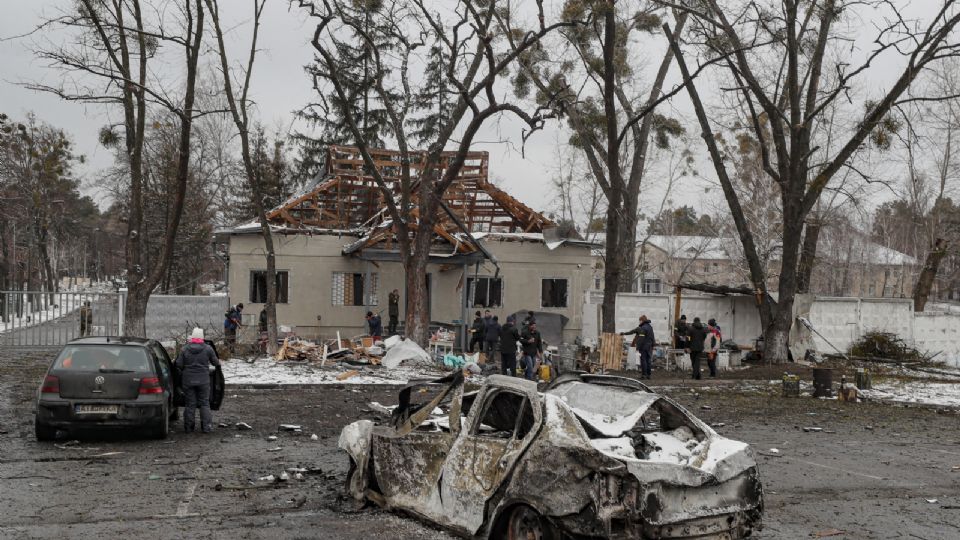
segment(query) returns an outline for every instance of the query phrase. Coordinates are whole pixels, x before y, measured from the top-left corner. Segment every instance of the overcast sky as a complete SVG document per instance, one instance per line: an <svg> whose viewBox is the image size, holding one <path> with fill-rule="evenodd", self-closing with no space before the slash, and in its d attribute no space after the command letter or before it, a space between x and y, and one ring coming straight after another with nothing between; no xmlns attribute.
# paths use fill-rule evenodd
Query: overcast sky
<svg viewBox="0 0 960 540"><path fill-rule="evenodd" d="M101 105L85 105L63 101L53 95L34 92L23 87L21 83L37 81L56 83L61 75L35 58L31 50L39 42L59 42L65 35L47 30L26 38L9 39L32 30L43 18L71 5L72 0L2 0L5 10L0 22L0 111L19 118L32 110L42 119L69 132L88 161L81 171L87 192L102 198L96 190L98 171L112 163L112 156L96 142L99 128L118 117L118 112ZM252 91L262 123L271 128L290 129L294 110L313 99L310 84L302 69L313 57L309 43L315 24L284 0L270 0L263 16L260 46L262 52L256 65ZM555 124L526 141L526 158L520 154L520 130L517 121L488 123L477 139L476 149L489 151L491 156L491 175L511 194L538 210L553 209L550 181L558 162L557 142L566 140L566 132ZM699 159L698 169L707 179L688 179L675 186L671 197L672 205L690 204L707 211L724 211L720 190L711 190L712 167L705 161L702 142L697 138L685 95L681 94L661 112L679 116L691 133L690 146ZM239 0L221 1L225 29L229 28L228 43L235 58L245 54L251 2ZM878 84L867 93L883 88L896 72L896 60L884 65L882 57L871 75ZM908 6L907 15L924 18L942 2L931 0L914 1L900 0L899 4ZM645 193L642 208L649 215L660 205L661 192L654 189ZM849 18L844 23L871 29L872 20ZM660 186L655 174L644 180L647 186ZM870 46L867 38L856 47L862 51ZM710 95L710 85L705 82L701 87Z"/></svg>
<svg viewBox="0 0 960 540"><path fill-rule="evenodd" d="M18 118L33 110L40 119L66 130L74 139L80 151L90 161L81 170L89 190L96 185L97 171L111 163L112 155L97 143L97 131L112 118L118 118L117 110L108 115L106 106L66 102L52 95L32 91L22 87L21 83L35 81L57 82L60 75L35 58L31 50L38 41L63 39L60 35L45 30L40 36L0 41L0 110ZM260 44L262 52L255 67L252 96L256 100L262 123L271 128L290 129L294 110L312 99L311 85L302 68L313 58L309 41L316 25L296 9L289 9L287 0L269 0L263 17ZM491 124L477 139L476 149L489 151L491 155L491 173L509 192L536 209L547 210L550 205L548 175L552 173L558 129L548 129L526 142L526 159L521 155L519 145L520 133L513 122L500 125ZM27 33L39 23L44 15L51 15L71 3L66 0L2 0L6 11L0 19L0 39ZM230 0L221 3L225 29L250 21L250 1ZM235 56L244 54L246 36L241 27L227 36ZM488 142L513 138L514 144Z"/></svg>

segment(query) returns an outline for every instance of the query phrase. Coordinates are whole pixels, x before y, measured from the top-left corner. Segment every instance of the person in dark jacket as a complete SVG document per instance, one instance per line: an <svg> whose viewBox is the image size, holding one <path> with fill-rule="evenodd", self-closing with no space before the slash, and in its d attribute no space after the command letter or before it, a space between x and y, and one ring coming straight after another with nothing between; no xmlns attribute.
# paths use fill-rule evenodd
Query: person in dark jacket
<svg viewBox="0 0 960 540"><path fill-rule="evenodd" d="M371 310L366 313L366 318L369 328L369 334L374 338L382 338L383 331L381 318L378 314L374 314Z"/></svg>
<svg viewBox="0 0 960 540"><path fill-rule="evenodd" d="M224 329L225 342L227 347L228 353L232 353L234 347L236 343L238 329L242 324L242 313L244 306L241 302L235 306L230 308L225 314Z"/></svg>
<svg viewBox="0 0 960 540"><path fill-rule="evenodd" d="M686 351L690 356L692 369L693 379L700 380L701 378L700 364L704 351L704 346L708 332L697 316L688 331L689 342Z"/></svg>
<svg viewBox="0 0 960 540"><path fill-rule="evenodd" d="M674 328L674 349L687 349L688 338L687 334L690 326L687 323L686 315L681 314L680 319L676 321Z"/></svg>
<svg viewBox="0 0 960 540"><path fill-rule="evenodd" d="M536 324L535 312L531 311L528 311L527 315L522 322L522 326L521 331L525 331L529 328L531 324Z"/></svg>
<svg viewBox="0 0 960 540"><path fill-rule="evenodd" d="M637 350L640 360L642 373L641 378L650 380L652 372L652 353L655 342L654 332L650 321L645 315L641 315L639 319L639 325L632 330L626 332L622 332L621 335L635 335L632 344Z"/></svg>
<svg viewBox="0 0 960 540"><path fill-rule="evenodd" d="M521 335L514 323L515 319L512 317L508 317L507 322L501 327L500 332L501 366L503 375L516 376L517 360L517 345L521 340Z"/></svg>
<svg viewBox="0 0 960 540"><path fill-rule="evenodd" d="M529 325L524 331L521 336L521 342L523 350L523 363L525 378L529 380L536 380L536 365L537 359L541 357L543 351L542 338L540 333L537 329L536 322Z"/></svg>
<svg viewBox="0 0 960 540"><path fill-rule="evenodd" d="M183 418L185 432L189 433L195 430L195 409L200 408L201 428L202 433L210 433L212 429L212 415L210 407L210 373L212 369L220 366L220 362L212 348L205 343L203 329L195 327L191 334L190 343L182 349L175 362L176 366L181 371L181 384L185 399Z"/></svg>
<svg viewBox="0 0 960 540"><path fill-rule="evenodd" d="M484 332L485 352L489 360L494 362L493 355L494 355L499 341L501 325L499 323L498 316L492 316L492 318L487 321Z"/></svg>
<svg viewBox="0 0 960 540"><path fill-rule="evenodd" d="M468 352L473 354L475 345L480 345L481 352L485 333L485 324L480 311L475 312L475 318L470 329L471 338L468 347Z"/></svg>
<svg viewBox="0 0 960 540"><path fill-rule="evenodd" d="M388 315L389 317L388 332L390 336L398 334L397 332L399 321L399 305L400 295L398 289L394 289L388 296Z"/></svg>
<svg viewBox="0 0 960 540"><path fill-rule="evenodd" d="M262 308L259 314L259 332L267 332L268 321L267 312L266 308Z"/></svg>

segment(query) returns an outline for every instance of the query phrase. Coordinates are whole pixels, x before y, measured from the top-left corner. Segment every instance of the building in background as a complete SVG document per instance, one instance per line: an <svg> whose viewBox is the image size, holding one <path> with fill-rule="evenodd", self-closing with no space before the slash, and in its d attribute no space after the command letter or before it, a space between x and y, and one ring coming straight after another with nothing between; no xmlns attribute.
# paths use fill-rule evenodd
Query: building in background
<svg viewBox="0 0 960 540"><path fill-rule="evenodd" d="M508 315L533 310L546 340L556 343L571 342L581 333L583 296L590 286L593 244L576 238L559 238L554 223L488 182L488 153L472 152L457 180L443 198L456 220L444 214L432 233L432 248L428 272L422 277L428 285L430 320L438 325L453 326L469 323L476 309L489 309L504 321ZM366 311L386 312L389 291L399 289L403 319L406 275L380 189L364 171L362 159L355 148L331 146L328 152L327 171L310 186L268 214L274 236L277 274L278 324L292 327L301 337L331 338L339 331L345 336L363 333ZM230 303L244 302L247 313L258 314L267 296L264 246L258 221L219 230L220 242L228 244ZM399 184L394 171L399 170L399 152L379 150L373 152L389 181Z"/></svg>

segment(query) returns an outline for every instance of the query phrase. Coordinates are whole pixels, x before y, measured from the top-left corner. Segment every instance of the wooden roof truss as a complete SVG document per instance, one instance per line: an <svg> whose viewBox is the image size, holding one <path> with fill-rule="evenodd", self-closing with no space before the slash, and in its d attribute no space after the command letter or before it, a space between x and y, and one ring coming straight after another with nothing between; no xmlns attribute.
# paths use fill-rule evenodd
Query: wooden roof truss
<svg viewBox="0 0 960 540"><path fill-rule="evenodd" d="M344 252L351 252L374 246L394 249L395 235L391 217L387 211L383 192L366 170L362 157L355 147L329 146L325 175L312 189L291 199L267 214L271 223L294 228L361 231L363 238ZM459 174L442 198L448 210L459 220L460 225L442 208L432 232L435 244L451 246L456 253L472 253L478 249L464 233L463 228L471 232L515 232L542 233L544 229L555 226L552 221L518 201L488 181L488 152L470 152ZM392 189L394 200L400 200L401 153L393 150L371 150L371 154L384 179ZM415 182L422 168L424 152L412 153L411 174ZM412 191L414 210L409 220L410 229L417 231L417 190L415 185ZM444 152L441 157L440 172L444 171L455 152Z"/></svg>

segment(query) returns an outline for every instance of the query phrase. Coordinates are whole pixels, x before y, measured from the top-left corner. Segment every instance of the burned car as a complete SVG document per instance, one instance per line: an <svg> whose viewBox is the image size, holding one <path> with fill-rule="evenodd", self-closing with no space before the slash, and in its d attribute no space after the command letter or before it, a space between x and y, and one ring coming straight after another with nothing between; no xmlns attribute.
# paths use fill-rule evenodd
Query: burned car
<svg viewBox="0 0 960 540"><path fill-rule="evenodd" d="M676 403L632 379L579 373L564 374L541 391L530 381L495 374L476 392L465 392L463 375L458 372L442 379L409 385L400 391L399 404L390 411L390 420L381 426L364 419L344 427L338 444L351 456L346 490L356 499L371 501L384 508L406 512L468 537L524 539L573 537L730 539L747 537L760 528L763 503L757 465L748 444L723 438Z"/></svg>

